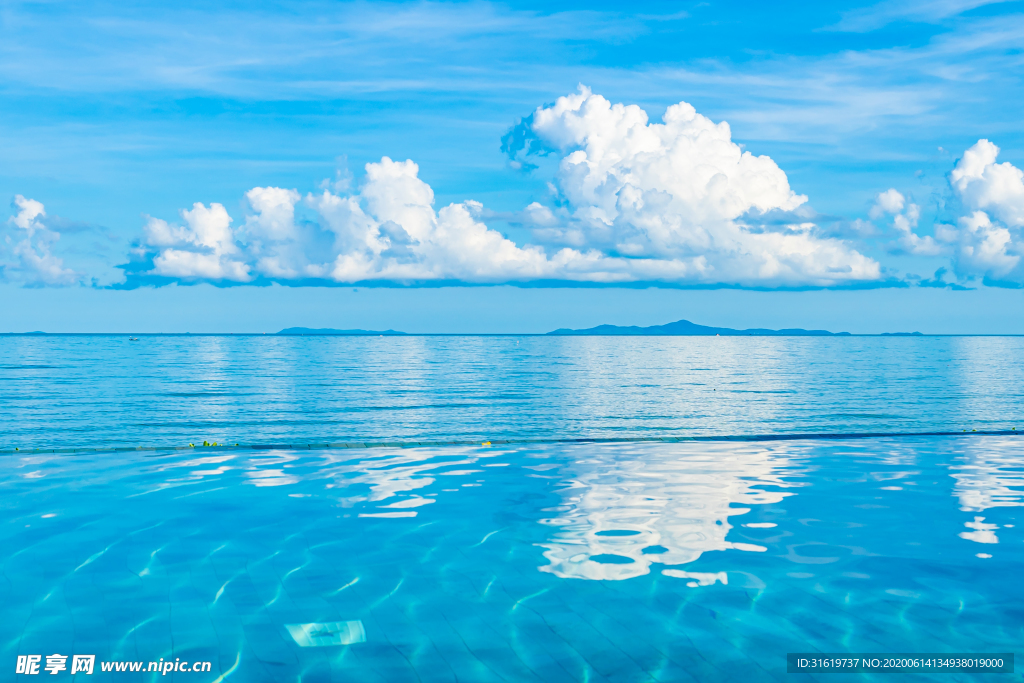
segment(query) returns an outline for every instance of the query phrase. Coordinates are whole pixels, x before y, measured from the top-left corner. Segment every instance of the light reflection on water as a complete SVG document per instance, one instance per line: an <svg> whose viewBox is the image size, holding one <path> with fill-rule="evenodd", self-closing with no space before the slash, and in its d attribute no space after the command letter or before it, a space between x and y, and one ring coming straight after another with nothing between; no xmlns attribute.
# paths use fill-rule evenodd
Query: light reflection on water
<svg viewBox="0 0 1024 683"><path fill-rule="evenodd" d="M989 449L979 444L968 443L963 453L951 466L952 475L956 481L955 492L959 500L961 511L982 511L994 507L1021 506L1021 492L1024 487L1024 463L1021 458L1021 453L1019 449L996 450Z"/></svg>
<svg viewBox="0 0 1024 683"><path fill-rule="evenodd" d="M1019 507L1024 505L1024 460L1019 449L1006 450L990 449L971 443L951 466L952 475L956 482L954 490L960 504L960 510L966 512L983 512L992 508ZM1000 524L989 521L982 515L974 515L972 520L964 522L965 530L959 533L960 538L987 546L998 545ZM987 548L977 553L978 558L991 559L993 550ZM1004 528L1013 529L1016 524L1007 524Z"/></svg>
<svg viewBox="0 0 1024 683"><path fill-rule="evenodd" d="M101 659L208 658L222 674L238 662L238 680L496 680L593 681L781 679L786 651L1012 651L1020 641L1024 588L1016 577L1024 552L1017 511L1024 502L1022 443L1015 438L970 437L754 443L651 444L306 451L198 451L154 457L133 454L12 456L0 459L0 561L5 619L0 625L0 661L31 653L94 652ZM339 630L346 637L309 637Z"/></svg>
<svg viewBox="0 0 1024 683"><path fill-rule="evenodd" d="M281 443L565 437L678 436L812 432L829 433L1024 428L1024 338L864 337L279 337L270 335L255 337L146 337L130 344L125 337L0 336L0 434L5 448L183 445L192 442Z"/></svg>
<svg viewBox="0 0 1024 683"><path fill-rule="evenodd" d="M750 552L764 552L762 545L726 540L732 526L730 519L750 512L749 506L778 503L791 494L787 489L801 484L785 480L795 475L794 465L786 454L760 447L727 447L713 445L689 457L655 451L639 459L632 453L613 448L593 449L559 473L570 478L560 491L563 499L555 517L541 519L541 523L554 528L550 541L542 544L548 564L540 569L563 578L614 580L628 579L649 573L652 565L682 565L696 561L704 552L731 549ZM668 577L680 570L668 569Z"/></svg>

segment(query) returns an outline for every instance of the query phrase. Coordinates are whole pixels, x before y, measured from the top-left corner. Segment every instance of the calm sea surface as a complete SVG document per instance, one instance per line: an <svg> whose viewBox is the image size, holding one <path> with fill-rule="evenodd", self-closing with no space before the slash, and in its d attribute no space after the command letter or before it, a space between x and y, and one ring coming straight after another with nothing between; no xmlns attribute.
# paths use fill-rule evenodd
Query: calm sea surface
<svg viewBox="0 0 1024 683"><path fill-rule="evenodd" d="M138 343L111 336L0 336L0 448L95 446L185 445L190 442L287 443L387 440L724 435L765 433L956 430L1024 428L1024 337L831 338L639 337L143 337Z"/></svg>
<svg viewBox="0 0 1024 683"><path fill-rule="evenodd" d="M349 338L203 337L0 337L0 680L252 682L608 682L1000 680L1009 676L952 673L788 675L786 653L1016 653L1015 679L1024 665L1024 517L1024 437L961 432L1024 428L1024 338L596 338L474 337ZM924 431L957 430L962 435L729 442L484 445L486 438L518 439ZM204 440L247 444L471 439L481 445L395 448L223 448L77 453L23 452L32 447L183 445ZM74 655L94 656L94 672L71 675ZM183 669L209 661L206 672Z"/></svg>

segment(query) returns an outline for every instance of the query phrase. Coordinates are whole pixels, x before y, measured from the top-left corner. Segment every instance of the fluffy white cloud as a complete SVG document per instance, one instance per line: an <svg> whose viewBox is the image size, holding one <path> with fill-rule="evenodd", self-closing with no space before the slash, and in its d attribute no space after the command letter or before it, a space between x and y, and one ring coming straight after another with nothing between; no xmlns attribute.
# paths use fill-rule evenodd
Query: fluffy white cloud
<svg viewBox="0 0 1024 683"><path fill-rule="evenodd" d="M1015 242L1009 229L992 222L988 214L982 211L976 211L968 215L960 218L956 229L943 231L947 240L956 244L955 259L954 261L958 274L983 274L999 279L1007 279L1020 263L1020 241Z"/></svg>
<svg viewBox="0 0 1024 683"><path fill-rule="evenodd" d="M559 98L553 106L538 108L523 125L546 146L564 153L555 182L570 210L560 236L568 243L583 243L631 258L636 276L704 281L782 284L786 283L829 284L880 278L879 265L839 240L826 238L795 212L808 200L792 191L785 173L768 156L754 156L732 141L728 123L714 123L683 101L668 108L661 123L649 123L647 113L636 105L615 104L581 86L578 93ZM758 219L770 212L793 213L792 221L776 227ZM554 235L549 214L544 214L537 237L550 239Z"/></svg>
<svg viewBox="0 0 1024 683"><path fill-rule="evenodd" d="M295 205L302 198L297 191L271 187L257 187L246 193L246 198L257 214L246 219L246 231L252 238L269 242L283 242L295 239L297 235L297 229L295 225Z"/></svg>
<svg viewBox="0 0 1024 683"><path fill-rule="evenodd" d="M869 212L870 218L877 219L890 214L893 218L893 227L897 235L897 245L900 250L913 255L930 256L937 256L943 252L942 246L931 236L918 236L914 231L920 219L920 208L917 204L907 201L903 194L892 188L877 195L875 203Z"/></svg>
<svg viewBox="0 0 1024 683"><path fill-rule="evenodd" d="M325 266L311 262L308 252L316 250L315 230L311 231L309 226L296 224L295 209L302 196L295 190L272 187L257 187L246 193L246 199L256 214L248 216L240 236L254 265L255 272L267 277L281 279L292 279L302 277L324 277Z"/></svg>
<svg viewBox="0 0 1024 683"><path fill-rule="evenodd" d="M5 244L15 261L2 264L2 271L5 279L31 285L71 285L81 281L82 276L71 269L65 267L62 259L52 254L52 245L61 238L59 233L46 227L41 221L46 216L44 204L17 194L13 202L19 211L7 221L16 229L15 235L5 234Z"/></svg>
<svg viewBox="0 0 1024 683"><path fill-rule="evenodd" d="M21 195L15 195L14 204L18 209L18 213L10 218L9 222L17 227L27 231L30 238L36 230L45 229L38 221L38 219L46 216L44 204L32 199L28 199Z"/></svg>
<svg viewBox="0 0 1024 683"><path fill-rule="evenodd" d="M952 222L934 224L934 237L915 234L921 215L920 207L894 188L878 193L868 215L874 221L891 217L896 249L910 255L929 256L951 254L953 270L960 281L981 281L1004 286L1018 286L1024 283L1024 243L1020 237L1024 225L1024 172L1009 162L998 163L999 148L988 140L982 139L965 151L949 174L949 184L956 201L948 204L960 213Z"/></svg>
<svg viewBox="0 0 1024 683"><path fill-rule="evenodd" d="M192 210L181 210L181 216L185 222L184 226L171 225L160 219L150 217L144 229L144 245L158 248L159 252L153 260L152 274L185 279L227 280L245 282L251 280L250 265L240 259L240 250L235 241L235 236L230 226L232 220L221 204L213 203L208 207L201 203L194 203Z"/></svg>
<svg viewBox="0 0 1024 683"><path fill-rule="evenodd" d="M339 282L452 280L487 283L544 279L607 282L653 281L768 285L831 285L880 279L880 266L842 241L825 236L800 213L807 198L793 192L783 171L769 157L749 154L732 141L728 124L709 121L684 102L669 108L662 124L649 124L646 113L637 106L614 105L581 86L580 91L538 109L520 127L521 138L564 155L552 187L561 195L557 208L534 201L519 214L533 230L535 244L519 245L485 223L483 206L470 200L435 209L433 189L420 178L416 163L385 158L365 166L365 181L355 193L329 188L302 198L296 190L259 186L245 194L252 212L237 231L221 204L199 205L183 213L184 227L151 218L145 230L142 250L153 258L149 274L192 279L248 281L258 276L281 280L328 279ZM768 214L784 219L767 221Z"/></svg>
<svg viewBox="0 0 1024 683"><path fill-rule="evenodd" d="M877 195L875 203L869 212L869 216L873 219L877 219L887 214L898 214L903 211L905 204L905 197L895 189L892 188Z"/></svg>
<svg viewBox="0 0 1024 683"><path fill-rule="evenodd" d="M1007 162L1001 164L995 163L1000 150L996 145L985 139L981 139L965 152L950 175L950 183L968 209L987 211L999 220L1012 227L1024 227L1024 171Z"/></svg>
<svg viewBox="0 0 1024 683"><path fill-rule="evenodd" d="M954 245L954 266L958 275L965 276L981 275L992 279L1019 283L1024 281L1024 269L1021 262L1024 246L1021 240L1021 230L1024 226L1024 171L1007 162L996 163L1000 149L988 140L982 139L966 151L949 176L951 186L968 213L958 219L956 226L942 225L936 227L936 236Z"/></svg>
<svg viewBox="0 0 1024 683"><path fill-rule="evenodd" d="M481 204L470 201L450 205L435 212L432 188L418 177L418 166L411 161L395 162L385 156L379 163L366 164L366 180L360 192L345 197L328 190L306 196L306 205L316 213L320 222L298 225L294 213L301 196L294 190L256 187L245 195L254 211L236 235L230 228L231 220L222 206L214 203L209 209L200 204L182 214L187 226L174 226L151 218L145 229L144 246L156 250L150 274L193 279L249 281L254 273L281 280L324 278L346 283L370 280L420 281L449 279L476 282L492 282L562 277L577 279L629 279L626 273L596 271L592 263L602 261L601 254L562 249L549 256L540 246L520 247L480 221ZM625 264L613 262L609 267L623 271Z"/></svg>
<svg viewBox="0 0 1024 683"><path fill-rule="evenodd" d="M406 280L455 279L478 282L533 279L560 276L563 268L584 258L580 252L564 249L550 257L539 246L520 247L480 221L481 205L476 202L453 203L435 212L433 190L418 175L418 166L410 160L398 163L385 156L380 162L366 165L366 181L359 195L342 197L325 190L321 195L309 195L308 201L335 235L338 252L330 266L330 278L342 282L381 279Z"/></svg>

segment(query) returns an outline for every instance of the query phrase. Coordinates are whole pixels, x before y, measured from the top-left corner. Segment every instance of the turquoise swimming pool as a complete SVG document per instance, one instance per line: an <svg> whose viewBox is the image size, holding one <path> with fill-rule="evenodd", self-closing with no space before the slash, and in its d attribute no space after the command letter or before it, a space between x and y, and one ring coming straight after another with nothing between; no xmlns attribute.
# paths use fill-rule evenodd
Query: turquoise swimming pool
<svg viewBox="0 0 1024 683"><path fill-rule="evenodd" d="M66 669L53 674L73 680L306 681L673 681L812 679L812 674L786 674L787 652L1012 652L1024 639L1024 546L1018 511L1024 502L1024 450L1018 437L969 436L754 442L655 443L300 450L199 448L169 453L16 454L0 457L0 605L0 660L9 669L35 655L42 676L50 655L67 656ZM94 674L70 676L73 655L95 655ZM920 674L915 680L969 680L973 674ZM101 666L136 662L144 671L104 671ZM210 662L210 672L182 671L181 663ZM180 669L162 674L167 661ZM158 662L161 675L144 670Z"/></svg>

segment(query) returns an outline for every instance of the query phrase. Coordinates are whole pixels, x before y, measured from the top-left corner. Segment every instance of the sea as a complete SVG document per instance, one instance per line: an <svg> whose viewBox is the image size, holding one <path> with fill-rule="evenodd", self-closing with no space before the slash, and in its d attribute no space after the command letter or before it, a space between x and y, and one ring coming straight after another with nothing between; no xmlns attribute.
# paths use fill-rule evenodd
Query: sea
<svg viewBox="0 0 1024 683"><path fill-rule="evenodd" d="M220 681L603 681L1006 680L1024 640L1024 537L1019 512L1024 499L1024 337L669 337L143 335L1 335L0 357L0 680Z"/></svg>

